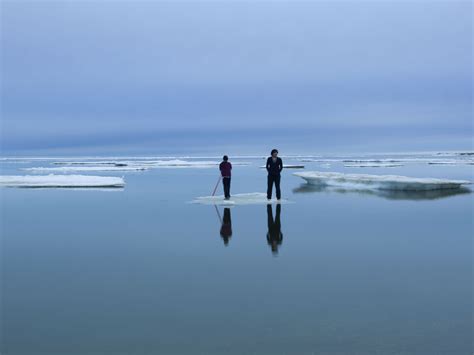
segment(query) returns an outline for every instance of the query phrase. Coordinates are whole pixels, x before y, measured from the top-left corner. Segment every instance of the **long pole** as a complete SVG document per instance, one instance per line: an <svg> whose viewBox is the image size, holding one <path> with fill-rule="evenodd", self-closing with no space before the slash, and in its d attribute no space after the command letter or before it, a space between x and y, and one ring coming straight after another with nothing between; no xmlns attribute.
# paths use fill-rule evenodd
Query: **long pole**
<svg viewBox="0 0 474 355"><path fill-rule="evenodd" d="M217 215L221 225L223 224L223 221L218 209L219 208L215 205L214 205Z"/></svg>
<svg viewBox="0 0 474 355"><path fill-rule="evenodd" d="M214 196L216 192L218 186L222 177L220 175L218 179L218 180L214 189L212 193L212 196Z"/></svg>

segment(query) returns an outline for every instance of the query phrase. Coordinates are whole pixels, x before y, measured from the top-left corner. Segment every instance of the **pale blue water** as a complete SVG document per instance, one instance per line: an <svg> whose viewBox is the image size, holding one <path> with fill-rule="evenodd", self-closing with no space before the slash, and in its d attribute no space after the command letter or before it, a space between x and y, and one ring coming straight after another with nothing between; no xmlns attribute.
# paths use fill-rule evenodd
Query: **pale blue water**
<svg viewBox="0 0 474 355"><path fill-rule="evenodd" d="M2 354L454 354L473 353L472 232L473 202L472 193L412 194L338 192L306 188L301 179L291 175L295 170L285 170L282 179L283 196L293 203L281 205L280 213L282 240L274 254L267 240L267 205L236 206L230 209L232 235L226 246L220 234L223 208L187 203L196 197L209 195L217 178L216 169L157 169L138 173L103 173L94 175L125 176L127 186L122 190L89 190L0 188L2 207ZM306 170L334 171L464 179L472 180L472 165L442 166L414 163L397 168L345 168L334 162L330 169L306 161ZM234 167L232 193L265 191L266 173L258 167L263 159L246 159L252 165ZM2 162L2 175L27 174L18 168L34 166L51 166L49 162L35 161L26 163ZM272 206L272 215L276 217L276 206Z"/></svg>

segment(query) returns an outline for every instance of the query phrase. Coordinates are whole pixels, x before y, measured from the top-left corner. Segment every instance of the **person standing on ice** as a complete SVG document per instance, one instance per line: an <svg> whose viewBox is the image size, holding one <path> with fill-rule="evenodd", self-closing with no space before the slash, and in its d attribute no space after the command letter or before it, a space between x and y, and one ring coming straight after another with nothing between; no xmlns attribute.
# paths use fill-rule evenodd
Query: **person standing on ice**
<svg viewBox="0 0 474 355"><path fill-rule="evenodd" d="M275 185L277 201L281 199L281 192L280 188L281 172L283 170L283 166L282 159L278 157L278 150L274 148L271 152L271 156L267 159L266 168L268 173L267 182L267 199L271 201L273 184Z"/></svg>
<svg viewBox="0 0 474 355"><path fill-rule="evenodd" d="M221 162L219 166L219 170L220 170L223 183L224 195L226 200L230 199L230 194L231 174L232 166L230 162L228 162L228 157L229 156L225 155L223 157L223 161Z"/></svg>

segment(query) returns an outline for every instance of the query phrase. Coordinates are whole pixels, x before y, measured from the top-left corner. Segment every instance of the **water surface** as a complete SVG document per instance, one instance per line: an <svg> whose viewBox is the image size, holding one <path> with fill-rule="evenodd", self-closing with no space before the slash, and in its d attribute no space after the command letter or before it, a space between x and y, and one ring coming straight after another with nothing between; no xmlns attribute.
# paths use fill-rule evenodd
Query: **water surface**
<svg viewBox="0 0 474 355"><path fill-rule="evenodd" d="M413 193L372 191L336 191L309 187L287 169L282 176L282 194L293 203L278 206L262 204L225 208L188 203L196 197L210 195L218 176L214 169L155 169L147 172L125 173L105 172L101 175L126 177L125 189L103 190L2 188L2 354L468 354L472 353L472 195L470 191ZM341 163L333 163L329 169L316 162L305 162L307 170L397 174L421 177L440 177L472 180L472 166L436 166L420 163L394 168L344 168ZM265 192L266 179L262 159L246 159L252 165L235 167L231 192ZM26 174L18 168L34 166L49 166L50 162L32 161L23 163L2 161L2 174Z"/></svg>

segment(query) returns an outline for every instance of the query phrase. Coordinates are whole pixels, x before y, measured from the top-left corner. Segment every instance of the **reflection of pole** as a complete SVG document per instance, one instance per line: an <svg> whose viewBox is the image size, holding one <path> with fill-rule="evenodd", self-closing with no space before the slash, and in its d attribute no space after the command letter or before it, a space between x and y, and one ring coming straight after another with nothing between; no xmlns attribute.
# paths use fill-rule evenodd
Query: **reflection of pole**
<svg viewBox="0 0 474 355"><path fill-rule="evenodd" d="M218 209L216 205L214 205L215 209L221 225L223 224L223 222L220 214Z"/></svg>
<svg viewBox="0 0 474 355"><path fill-rule="evenodd" d="M218 186L221 179L221 176L219 176L218 180L212 194L212 196L214 196Z"/></svg>

